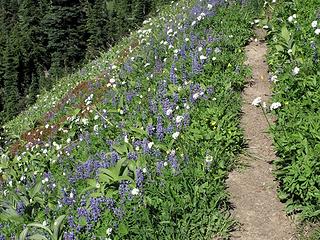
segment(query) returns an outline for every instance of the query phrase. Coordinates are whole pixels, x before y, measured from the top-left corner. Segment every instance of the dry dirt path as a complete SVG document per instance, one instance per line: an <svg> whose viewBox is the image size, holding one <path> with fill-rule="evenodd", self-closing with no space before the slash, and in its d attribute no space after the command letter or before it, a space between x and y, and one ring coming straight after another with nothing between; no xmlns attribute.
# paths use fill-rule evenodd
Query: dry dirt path
<svg viewBox="0 0 320 240"><path fill-rule="evenodd" d="M246 138L248 142L247 157L244 156L240 157L240 163L246 165L245 169L236 170L231 173L227 182L231 198L234 209L232 213L240 225L239 229L233 233L231 239L252 240L285 240L294 239L294 225L290 219L288 219L284 211L284 206L279 200L276 193L277 185L272 174L272 166L270 163L276 158L272 143L271 136L267 133L268 129L268 124L260 108L255 107L251 105L252 101L257 97L262 97L263 101L268 102L271 95L271 88L268 79L268 68L266 60L266 56L267 47L264 41L265 35L264 31L260 30L255 30L258 41L252 41L245 49L247 57L246 64L252 68L253 76L243 94L243 115L241 124Z"/></svg>

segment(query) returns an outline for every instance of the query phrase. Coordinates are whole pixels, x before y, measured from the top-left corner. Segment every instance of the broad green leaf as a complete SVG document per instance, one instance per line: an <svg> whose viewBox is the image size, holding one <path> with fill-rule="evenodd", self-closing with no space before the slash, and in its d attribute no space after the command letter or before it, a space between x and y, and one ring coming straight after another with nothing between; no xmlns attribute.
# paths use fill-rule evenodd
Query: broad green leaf
<svg viewBox="0 0 320 240"><path fill-rule="evenodd" d="M288 45L290 38L290 33L285 25L284 25L281 30L281 35L282 37L286 42Z"/></svg>
<svg viewBox="0 0 320 240"><path fill-rule="evenodd" d="M39 193L40 190L42 185L41 181L39 181L32 189L30 192L30 197L33 198L34 198L34 196L38 193Z"/></svg>
<svg viewBox="0 0 320 240"><path fill-rule="evenodd" d="M114 180L118 175L117 173L117 169L114 168L116 167L113 167L109 169L102 168L104 169L100 169L100 172L105 174L108 175L110 180Z"/></svg>
<svg viewBox="0 0 320 240"><path fill-rule="evenodd" d="M147 136L147 132L146 131L141 129L142 128L129 127L129 128L132 132L137 133L143 136Z"/></svg>
<svg viewBox="0 0 320 240"><path fill-rule="evenodd" d="M87 217L82 216L79 218L79 222L80 226L86 226L87 223L86 218Z"/></svg>
<svg viewBox="0 0 320 240"><path fill-rule="evenodd" d="M127 176L118 176L116 180L119 182L120 181L124 181L125 180L129 181L133 181L133 179L131 177Z"/></svg>
<svg viewBox="0 0 320 240"><path fill-rule="evenodd" d="M47 240L49 239L44 236L39 234L35 234L29 237L31 238L28 239L35 240Z"/></svg>
<svg viewBox="0 0 320 240"><path fill-rule="evenodd" d="M121 145L112 146L114 150L118 152L118 153L122 155L126 153L127 153L127 148L125 144L121 144Z"/></svg>
<svg viewBox="0 0 320 240"><path fill-rule="evenodd" d="M47 227L39 223L31 223L26 226L31 227L33 227L42 229L46 231L51 235L52 235L52 231Z"/></svg>
<svg viewBox="0 0 320 240"><path fill-rule="evenodd" d="M101 174L103 173L99 174L99 182L105 183L109 183L113 178L106 174Z"/></svg>
<svg viewBox="0 0 320 240"><path fill-rule="evenodd" d="M118 230L121 235L124 236L128 234L128 230L127 226L123 223L120 223L119 225L119 229Z"/></svg>
<svg viewBox="0 0 320 240"><path fill-rule="evenodd" d="M67 215L62 215L58 217L54 222L52 227L53 229L53 234L55 239L58 239L59 233L61 231L62 225L63 222L66 216Z"/></svg>
<svg viewBox="0 0 320 240"><path fill-rule="evenodd" d="M283 52L284 50L284 48L280 45L275 45L276 50L279 52Z"/></svg>
<svg viewBox="0 0 320 240"><path fill-rule="evenodd" d="M91 187L96 188L97 182L95 179L88 179L87 182Z"/></svg>
<svg viewBox="0 0 320 240"><path fill-rule="evenodd" d="M26 228L20 233L19 238L19 240L25 240L27 236L29 229L30 228Z"/></svg>

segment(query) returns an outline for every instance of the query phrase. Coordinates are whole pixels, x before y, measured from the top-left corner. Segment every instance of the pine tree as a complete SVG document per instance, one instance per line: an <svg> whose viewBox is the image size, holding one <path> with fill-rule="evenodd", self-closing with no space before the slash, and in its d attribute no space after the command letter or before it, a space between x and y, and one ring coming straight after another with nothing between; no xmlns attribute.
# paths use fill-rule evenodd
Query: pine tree
<svg viewBox="0 0 320 240"><path fill-rule="evenodd" d="M59 76L61 72L65 72L72 67L73 67L82 60L85 54L86 46L85 16L80 0L52 0L49 12L45 15L46 32L48 36L48 45L51 61L51 67L50 72L55 76Z"/></svg>
<svg viewBox="0 0 320 240"><path fill-rule="evenodd" d="M7 42L6 47L3 58L4 62L4 74L3 78L4 84L4 116L5 120L9 120L18 113L19 109L19 103L18 105L19 100L18 79L19 58L19 54L17 41L18 35L17 30L18 29L14 28L11 35Z"/></svg>
<svg viewBox="0 0 320 240"><path fill-rule="evenodd" d="M101 50L105 50L108 48L110 40L108 39L109 35L109 25L108 12L105 0L97 0L92 3L92 2L87 1L85 5L86 13L87 17L86 28L89 35L87 43L87 58L92 58L98 55Z"/></svg>
<svg viewBox="0 0 320 240"><path fill-rule="evenodd" d="M33 82L38 81L38 75L44 75L44 70L50 66L49 64L47 52L46 48L47 40L42 23L42 20L45 12L48 7L48 3L45 1L23 0L21 3L19 10L19 27L21 34L21 43L20 48L22 52L22 57L23 69L21 69L23 77L25 95L28 94L34 94L28 91L29 87ZM37 85L39 87L45 88L46 86L41 86ZM35 81L33 81L33 77L37 78ZM31 89L38 91L34 88L30 88ZM44 69L40 72L39 69Z"/></svg>

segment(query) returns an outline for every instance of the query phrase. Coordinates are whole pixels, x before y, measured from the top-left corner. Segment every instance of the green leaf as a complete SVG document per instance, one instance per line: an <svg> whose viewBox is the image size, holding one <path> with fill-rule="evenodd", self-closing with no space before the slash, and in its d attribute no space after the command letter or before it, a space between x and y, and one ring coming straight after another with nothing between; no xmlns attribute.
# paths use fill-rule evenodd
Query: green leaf
<svg viewBox="0 0 320 240"><path fill-rule="evenodd" d="M284 25L281 30L281 37L287 42L285 43L289 43L290 39L290 33L285 25Z"/></svg>
<svg viewBox="0 0 320 240"><path fill-rule="evenodd" d="M104 174L103 173L108 176L109 176L109 180L112 181L118 176L117 171L118 170L114 168L116 167L111 167L113 168L107 169L104 168L100 169L101 174L100 175Z"/></svg>
<svg viewBox="0 0 320 240"><path fill-rule="evenodd" d="M53 234L55 239L58 239L60 231L61 231L62 225L63 222L66 216L67 215L62 215L58 217L54 222L52 228L53 226Z"/></svg>
<svg viewBox="0 0 320 240"><path fill-rule="evenodd" d="M112 179L113 178L109 176L109 175L101 173L100 175L99 173L99 182L106 183L110 183L110 182Z"/></svg>
<svg viewBox="0 0 320 240"><path fill-rule="evenodd" d="M124 98L123 94L120 98L119 104L119 108L122 109L123 109L124 105Z"/></svg>
<svg viewBox="0 0 320 240"><path fill-rule="evenodd" d="M46 231L51 235L52 235L52 231L47 227L39 223L31 223L26 226L31 227L33 227L42 229Z"/></svg>
<svg viewBox="0 0 320 240"><path fill-rule="evenodd" d="M74 116L78 115L81 111L81 109L77 108L78 109L74 109L73 113L73 117Z"/></svg>
<svg viewBox="0 0 320 240"><path fill-rule="evenodd" d="M119 228L118 230L121 235L124 236L128 234L128 228L127 227L124 223L120 223Z"/></svg>
<svg viewBox="0 0 320 240"><path fill-rule="evenodd" d="M119 182L120 181L125 181L123 180L131 181L132 183L133 179L131 177L127 176L118 176L116 180Z"/></svg>
<svg viewBox="0 0 320 240"><path fill-rule="evenodd" d="M31 238L29 239L34 240L47 240L49 239L44 236L39 234L35 234L29 237Z"/></svg>
<svg viewBox="0 0 320 240"><path fill-rule="evenodd" d="M141 129L142 128L129 127L129 128L132 132L137 133L142 136L147 136L147 132L146 131Z"/></svg>
<svg viewBox="0 0 320 240"><path fill-rule="evenodd" d="M27 236L29 229L30 228L26 228L20 233L19 238L19 240L25 240Z"/></svg>
<svg viewBox="0 0 320 240"><path fill-rule="evenodd" d="M127 154L127 148L125 144L120 144L122 145L118 145L112 146L115 151L116 151L121 155L125 154L126 152Z"/></svg>
<svg viewBox="0 0 320 240"><path fill-rule="evenodd" d="M33 198L34 198L34 196L38 193L39 193L40 190L42 185L41 181L40 181L31 189L30 193L30 197Z"/></svg>
<svg viewBox="0 0 320 240"><path fill-rule="evenodd" d="M81 226L86 226L87 224L86 217L82 216L81 216L79 220L80 227Z"/></svg>
<svg viewBox="0 0 320 240"><path fill-rule="evenodd" d="M276 50L279 52L283 52L284 50L284 48L280 45L275 45Z"/></svg>
<svg viewBox="0 0 320 240"><path fill-rule="evenodd" d="M91 187L96 188L97 182L95 179L88 179L87 182Z"/></svg>

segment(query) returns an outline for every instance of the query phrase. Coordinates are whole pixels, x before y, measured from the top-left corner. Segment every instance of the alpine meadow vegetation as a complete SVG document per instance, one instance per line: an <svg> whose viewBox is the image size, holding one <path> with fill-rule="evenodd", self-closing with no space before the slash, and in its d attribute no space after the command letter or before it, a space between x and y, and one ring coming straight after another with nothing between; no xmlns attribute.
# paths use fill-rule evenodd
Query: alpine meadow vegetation
<svg viewBox="0 0 320 240"><path fill-rule="evenodd" d="M279 198L287 203L287 210L288 214L299 213L303 220L319 221L320 213L320 143L320 123L319 118L320 98L320 86L318 82L320 78L320 65L319 61L320 47L319 31L320 27L320 14L319 1L315 0L306 1L295 0L293 1L277 1L272 12L272 18L267 22L268 30L268 45L269 49L268 60L270 71L270 81L273 82L274 100L277 104L277 109L273 109L277 117L277 121L272 130L275 145L279 157L275 163L277 170L275 174L280 183Z"/></svg>
<svg viewBox="0 0 320 240"><path fill-rule="evenodd" d="M182 0L162 6L155 16L146 19L139 30L133 32L107 51L75 73L62 78L51 90L41 94L34 105L4 125L5 146L0 163L1 182L0 201L0 239L115 239L211 239L215 237L228 238L235 222L229 214L230 206L225 184L228 173L234 166L234 159L245 144L240 126L241 93L250 72L244 64L245 58L243 48L252 34L250 22L259 14L261 3L256 1ZM8 59L13 54L8 50Z"/></svg>

